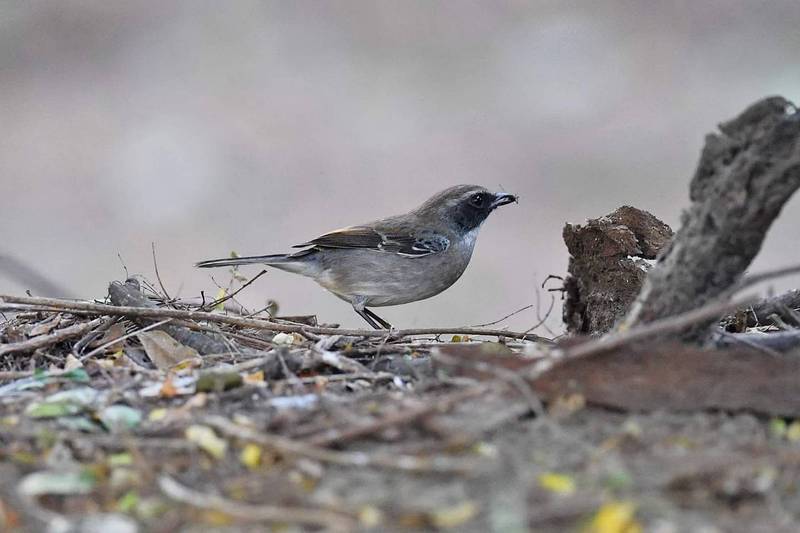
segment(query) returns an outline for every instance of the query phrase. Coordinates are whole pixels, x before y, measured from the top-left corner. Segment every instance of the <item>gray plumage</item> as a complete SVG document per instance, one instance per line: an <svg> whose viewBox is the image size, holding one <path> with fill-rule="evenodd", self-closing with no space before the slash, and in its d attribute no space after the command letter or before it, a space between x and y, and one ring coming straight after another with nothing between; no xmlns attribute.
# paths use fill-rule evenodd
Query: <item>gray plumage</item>
<svg viewBox="0 0 800 533"><path fill-rule="evenodd" d="M303 249L293 253L210 260L197 263L196 267L207 268L258 263L309 277L337 296L351 304L356 312L375 328L391 326L367 308L403 304L431 297L445 290L458 280L469 263L481 224L495 208L517 200L516 196L504 193L492 193L480 186L460 185L439 192L420 206L408 213L334 231L294 247Z"/></svg>

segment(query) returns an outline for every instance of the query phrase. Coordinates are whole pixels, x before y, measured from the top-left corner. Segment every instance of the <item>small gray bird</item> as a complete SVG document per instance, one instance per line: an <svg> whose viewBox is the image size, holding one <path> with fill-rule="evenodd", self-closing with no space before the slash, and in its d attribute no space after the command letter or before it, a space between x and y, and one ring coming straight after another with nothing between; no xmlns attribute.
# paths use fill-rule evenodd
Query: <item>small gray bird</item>
<svg viewBox="0 0 800 533"><path fill-rule="evenodd" d="M469 263L480 226L495 208L517 201L517 196L504 193L493 193L481 186L458 185L439 192L420 206L408 213L333 231L294 247L304 249L294 253L207 260L196 264L200 269L259 263L312 278L323 287L352 305L354 310L373 327L390 329L391 325L368 308L403 304L431 297L445 290L458 280Z"/></svg>

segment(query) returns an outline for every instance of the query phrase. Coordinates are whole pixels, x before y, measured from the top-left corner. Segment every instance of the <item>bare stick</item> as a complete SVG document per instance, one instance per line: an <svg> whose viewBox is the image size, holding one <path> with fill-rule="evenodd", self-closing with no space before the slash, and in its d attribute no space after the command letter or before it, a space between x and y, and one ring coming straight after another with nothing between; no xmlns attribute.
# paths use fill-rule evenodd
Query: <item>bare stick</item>
<svg viewBox="0 0 800 533"><path fill-rule="evenodd" d="M167 302L171 301L172 299L166 289L163 283L159 273L156 256L155 243L151 241L151 246L153 262L154 270L160 287L163 292L165 298Z"/></svg>
<svg viewBox="0 0 800 533"><path fill-rule="evenodd" d="M220 304L225 302L233 298L243 290L257 280L257 279L268 272L264 269L245 283L240 288L233 292L223 297L213 301L200 307L202 310L206 310L213 309Z"/></svg>
<svg viewBox="0 0 800 533"><path fill-rule="evenodd" d="M10 353L17 352L28 352L54 344L61 342L65 340L83 335L103 322L103 318L98 318L89 322L81 323L57 330L47 335L40 336L24 341L0 345L0 356Z"/></svg>
<svg viewBox="0 0 800 533"><path fill-rule="evenodd" d="M478 386L454 392L430 402L391 414L378 420L340 429L329 429L311 439L311 443L318 446L324 446L346 442L391 428L412 423L437 412L443 412L450 409L457 403L485 392L490 389L484 386Z"/></svg>
<svg viewBox="0 0 800 533"><path fill-rule="evenodd" d="M749 305L758 300L754 294L734 301L713 301L699 308L681 314L656 321L625 331L609 335L605 337L587 342L565 350L560 354L540 360L530 365L531 370L527 374L528 379L534 379L556 365L571 360L589 356L615 349L637 341L648 339L658 335L680 331L696 323L720 316L726 312L739 306Z"/></svg>
<svg viewBox="0 0 800 533"><path fill-rule="evenodd" d="M246 427L237 425L227 418L219 416L209 416L202 419L203 423L211 426L229 436L263 445L282 455L290 457L304 457L327 463L351 467L371 467L384 468L409 472L468 473L474 471L478 465L475 461L464 461L449 457L422 457L394 454L370 454L363 452L347 452L330 450L278 435L261 433Z"/></svg>
<svg viewBox="0 0 800 533"><path fill-rule="evenodd" d="M497 324L528 309L532 308L535 304L529 304L510 313L501 318L496 320L492 322L470 326L476 328L490 326Z"/></svg>
<svg viewBox="0 0 800 533"><path fill-rule="evenodd" d="M315 508L249 504L238 502L216 495L197 491L183 485L166 475L161 475L158 480L159 487L169 498L201 509L209 509L220 512L244 521L253 522L273 522L330 528L339 531L354 531L358 524L355 515L341 511L337 511Z"/></svg>
<svg viewBox="0 0 800 533"><path fill-rule="evenodd" d="M361 337L379 337L388 336L396 338L417 335L432 335L455 334L478 336L504 337L553 344L552 340L530 333L524 333L501 330L474 328L425 328L398 330L369 330L316 327L278 323L268 320L221 315L202 311L121 306L63 300L59 299L0 295L0 309L3 302L14 304L25 304L33 306L42 306L52 310L89 312L108 315L147 318L172 318L223 323L243 327L271 331L303 334L304 331L325 335L343 335Z"/></svg>

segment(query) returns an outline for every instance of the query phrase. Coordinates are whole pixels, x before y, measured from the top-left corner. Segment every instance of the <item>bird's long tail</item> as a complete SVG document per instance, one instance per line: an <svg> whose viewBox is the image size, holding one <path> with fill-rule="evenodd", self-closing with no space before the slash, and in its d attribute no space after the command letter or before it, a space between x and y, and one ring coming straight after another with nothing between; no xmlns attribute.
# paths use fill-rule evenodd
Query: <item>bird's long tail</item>
<svg viewBox="0 0 800 533"><path fill-rule="evenodd" d="M195 267L202 268L211 268L232 266L250 264L265 264L276 265L276 264L293 262L297 261L297 255L293 254L274 254L272 255L265 255L217 259L201 261L195 264Z"/></svg>

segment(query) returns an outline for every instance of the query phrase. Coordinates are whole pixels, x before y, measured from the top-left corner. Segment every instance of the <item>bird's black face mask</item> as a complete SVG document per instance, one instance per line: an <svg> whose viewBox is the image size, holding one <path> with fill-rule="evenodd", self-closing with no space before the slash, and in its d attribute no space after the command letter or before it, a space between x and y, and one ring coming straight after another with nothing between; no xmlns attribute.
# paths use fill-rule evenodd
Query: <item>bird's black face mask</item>
<svg viewBox="0 0 800 533"><path fill-rule="evenodd" d="M504 193L493 194L488 192L477 192L464 199L459 205L455 217L456 225L464 232L470 231L480 226L494 209L500 206L508 204L517 201L517 197L513 195Z"/></svg>

